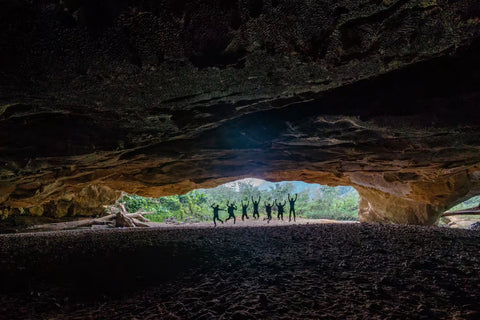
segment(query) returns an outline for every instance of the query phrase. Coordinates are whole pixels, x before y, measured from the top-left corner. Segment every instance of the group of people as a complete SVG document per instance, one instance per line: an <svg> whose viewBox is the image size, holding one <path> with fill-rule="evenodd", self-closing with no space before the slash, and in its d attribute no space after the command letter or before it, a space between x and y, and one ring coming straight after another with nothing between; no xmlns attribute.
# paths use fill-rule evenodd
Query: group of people
<svg viewBox="0 0 480 320"><path fill-rule="evenodd" d="M267 216L265 219L269 223L272 218L272 209L275 204L277 207L277 218L283 220L284 212L285 212L286 200L282 203L277 201L277 198L271 203L264 202L265 209ZM293 213L293 220L296 221L295 208L295 203L297 199L298 195L296 193L294 197L288 194L288 199L290 207L289 216L289 221L290 223ZM228 216L225 220L226 223L229 219L233 219L235 225L236 220L235 211L237 208L235 202L230 203L229 201L226 202ZM211 206L213 210L213 220L215 227L218 219L223 225L223 221L219 217L219 211L226 211L220 208L218 204L214 203ZM251 200L253 205L253 218L256 219L260 218L259 211L259 206L261 199L260 195L257 202L252 196ZM249 206L249 202L248 200L244 203L242 199L241 203L242 211L242 222L245 218L249 219L247 212Z"/></svg>

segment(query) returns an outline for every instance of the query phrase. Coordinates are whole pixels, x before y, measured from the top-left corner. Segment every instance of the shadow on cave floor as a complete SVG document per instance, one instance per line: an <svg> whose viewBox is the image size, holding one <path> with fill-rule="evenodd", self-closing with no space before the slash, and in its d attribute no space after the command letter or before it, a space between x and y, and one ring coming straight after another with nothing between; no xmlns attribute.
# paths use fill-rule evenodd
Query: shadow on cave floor
<svg viewBox="0 0 480 320"><path fill-rule="evenodd" d="M480 232L430 227L359 224L317 224L313 225L294 225L277 228L182 228L135 230L107 230L0 235L0 314L9 319L253 319L260 318L295 319L431 319L435 318L478 319L480 312L480 262L478 256L480 245Z"/></svg>

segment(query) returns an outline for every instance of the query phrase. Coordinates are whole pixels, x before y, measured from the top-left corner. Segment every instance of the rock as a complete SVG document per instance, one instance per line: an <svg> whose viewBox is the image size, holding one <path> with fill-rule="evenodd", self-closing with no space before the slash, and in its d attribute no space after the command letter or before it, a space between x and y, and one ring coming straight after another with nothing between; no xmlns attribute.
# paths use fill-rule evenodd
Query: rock
<svg viewBox="0 0 480 320"><path fill-rule="evenodd" d="M197 223L201 221L197 218L193 217L187 217L187 219L186 217L182 223L184 224Z"/></svg>
<svg viewBox="0 0 480 320"><path fill-rule="evenodd" d="M22 213L55 217L100 214L103 205L114 204L123 191L151 197L178 194L197 188L209 187L248 176L276 181L293 180L355 187L362 197L359 213L361 221L418 224L433 224L444 210L480 192L480 107L480 38L480 8L475 0L451 1L392 1L360 3L356 1L265 1L253 6L247 1L213 1L207 6L201 1L126 1L85 2L74 6L57 3L4 2L0 15L0 110L0 208L2 216Z"/></svg>
<svg viewBox="0 0 480 320"><path fill-rule="evenodd" d="M175 224L175 225L179 224L178 220L177 220L173 217L169 217L165 218L163 222L166 224Z"/></svg>
<svg viewBox="0 0 480 320"><path fill-rule="evenodd" d="M472 224L469 228L471 230L473 230L480 231L480 222L476 222Z"/></svg>

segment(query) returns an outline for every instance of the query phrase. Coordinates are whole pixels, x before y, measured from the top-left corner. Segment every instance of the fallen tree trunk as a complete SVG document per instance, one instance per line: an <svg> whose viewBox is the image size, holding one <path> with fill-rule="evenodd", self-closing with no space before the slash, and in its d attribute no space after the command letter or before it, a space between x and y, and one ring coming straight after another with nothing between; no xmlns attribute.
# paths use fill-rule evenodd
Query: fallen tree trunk
<svg viewBox="0 0 480 320"><path fill-rule="evenodd" d="M128 217L124 212L118 211L115 217L115 226L118 227L135 227L135 224L132 217ZM121 205L122 211L126 211L123 205Z"/></svg>
<svg viewBox="0 0 480 320"><path fill-rule="evenodd" d="M134 214L130 214L126 215L141 222L149 222L151 221L146 218L142 216L144 215L137 213L132 213Z"/></svg>
<svg viewBox="0 0 480 320"><path fill-rule="evenodd" d="M91 227L95 225L105 225L112 228L117 227L150 227L149 220L142 216L145 214L152 214L152 212L145 212L141 211L134 213L128 213L124 206L121 202L116 209L120 209L116 213L112 213L106 216L99 218L92 218L66 222L52 223L30 226L32 227L26 228L30 231L51 231L72 230L82 228Z"/></svg>
<svg viewBox="0 0 480 320"><path fill-rule="evenodd" d="M476 207L474 208L470 208L462 210L452 211L448 211L442 214L441 217L453 216L458 215L480 215L480 207Z"/></svg>
<svg viewBox="0 0 480 320"><path fill-rule="evenodd" d="M85 219L67 222L53 223L43 224L39 225L35 225L27 228L28 230L37 231L52 231L69 230L86 227L90 227L94 225L107 225L112 222L108 220L104 220L100 219Z"/></svg>

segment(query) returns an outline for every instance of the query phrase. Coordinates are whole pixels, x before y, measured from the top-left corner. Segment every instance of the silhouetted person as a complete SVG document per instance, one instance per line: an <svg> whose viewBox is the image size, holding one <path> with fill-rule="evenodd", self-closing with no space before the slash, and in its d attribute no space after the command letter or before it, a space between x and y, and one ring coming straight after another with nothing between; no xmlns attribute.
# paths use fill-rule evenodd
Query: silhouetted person
<svg viewBox="0 0 480 320"><path fill-rule="evenodd" d="M277 217L280 221L280 219L283 221L284 208L286 204L286 201L284 201L283 205L280 201L278 204L276 198L275 200L275 204L277 207L277 213L278 211Z"/></svg>
<svg viewBox="0 0 480 320"><path fill-rule="evenodd" d="M228 201L227 204L227 211L229 215L227 219L225 219L225 222L232 218L234 219L234 225L236 221L236 218L234 212L238 208L235 206L235 202L234 201L231 205Z"/></svg>
<svg viewBox="0 0 480 320"><path fill-rule="evenodd" d="M289 216L289 223L291 220L292 212L293 214L294 221L296 221L295 208L295 201L297 200L298 194L295 194L295 198L291 197L290 198L290 194L288 194L288 200L290 205Z"/></svg>
<svg viewBox="0 0 480 320"><path fill-rule="evenodd" d="M254 219L258 219L259 217L259 205L261 198L259 195L258 201L254 201L253 197L252 195L253 210L254 208L253 213L253 217Z"/></svg>
<svg viewBox="0 0 480 320"><path fill-rule="evenodd" d="M223 221L219 218L219 211L224 211L224 209L220 209L219 206L220 205L215 205L215 203L210 206L213 208L213 215L214 213L213 219L215 227L216 227L216 220L219 220L223 225Z"/></svg>
<svg viewBox="0 0 480 320"><path fill-rule="evenodd" d="M271 213L273 205L273 204L268 203L264 202L265 208L266 210L268 223L269 223L272 218L272 214Z"/></svg>
<svg viewBox="0 0 480 320"><path fill-rule="evenodd" d="M241 201L242 209L242 221L244 221L244 218L249 219L248 215L247 214L247 209L249 205L248 200L245 205L243 202L243 200Z"/></svg>

